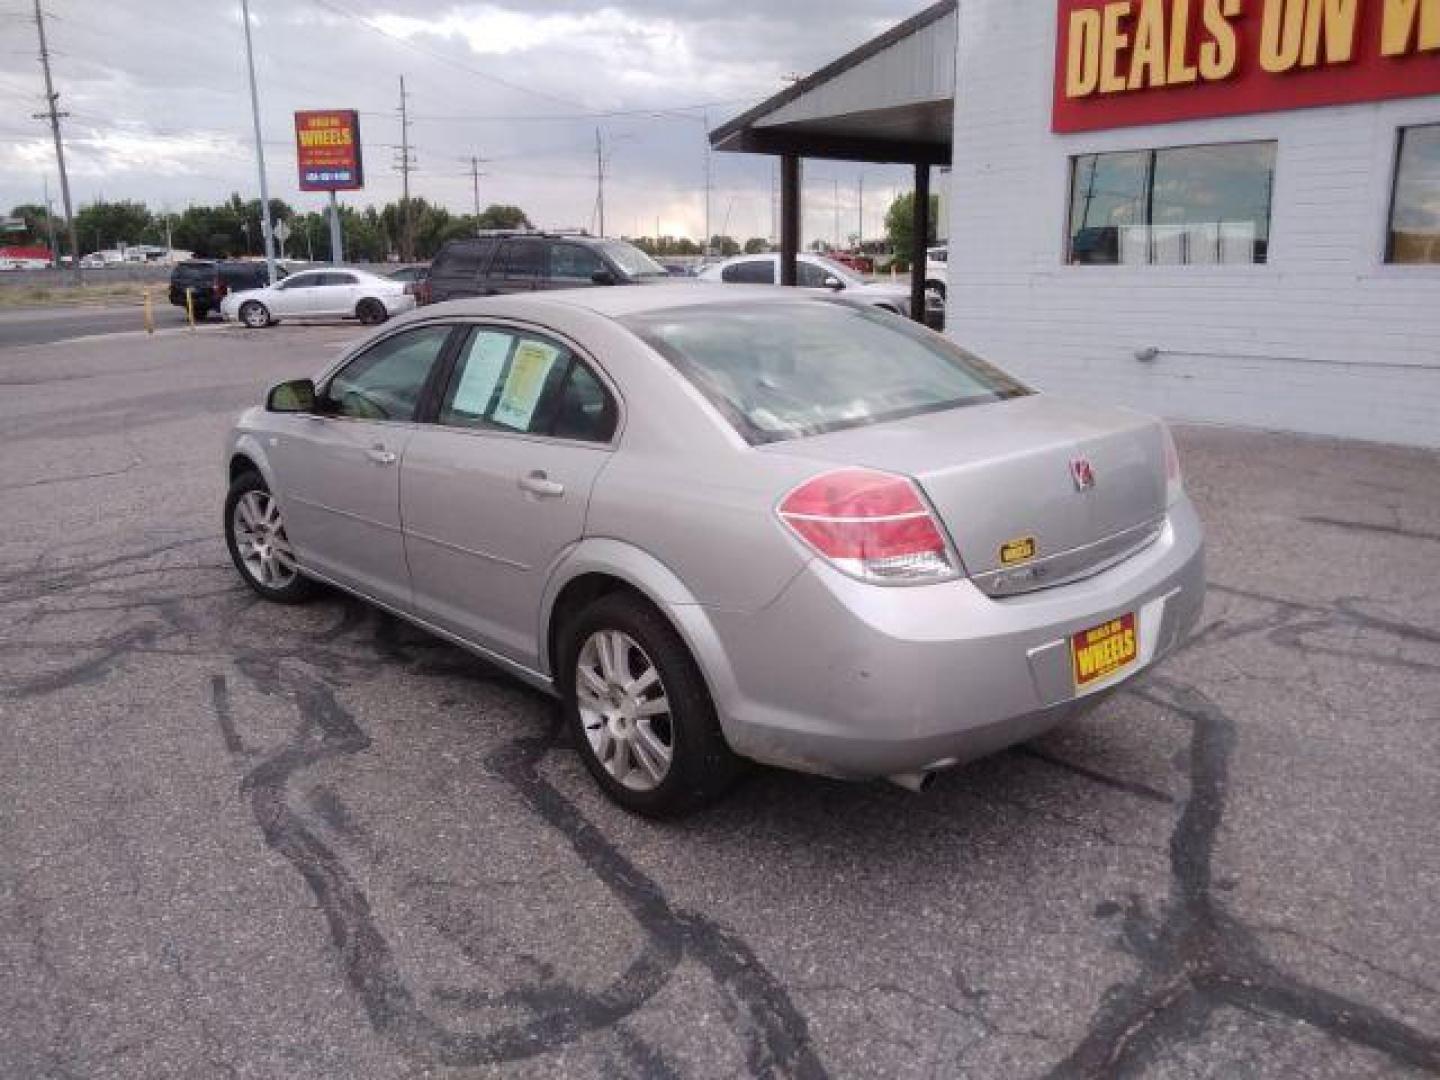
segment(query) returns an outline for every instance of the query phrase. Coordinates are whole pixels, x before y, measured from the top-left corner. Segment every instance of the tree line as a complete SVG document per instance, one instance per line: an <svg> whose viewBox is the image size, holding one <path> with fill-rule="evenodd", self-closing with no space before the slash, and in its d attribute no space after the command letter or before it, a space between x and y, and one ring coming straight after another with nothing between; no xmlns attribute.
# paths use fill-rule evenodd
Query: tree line
<svg viewBox="0 0 1440 1080"><path fill-rule="evenodd" d="M227 201L211 206L191 206L179 213L156 212L140 201L94 202L77 210L75 224L82 255L123 245L149 244L193 252L196 256L215 258L262 255L264 251L260 201L233 194ZM381 262L393 257L409 260L429 260L448 239L474 234L477 229L528 228L531 221L521 207L493 203L479 215L453 213L420 197L362 209L340 206L343 252L349 261ZM291 232L282 246L287 257L331 261L329 215L318 212L299 213L281 199L272 199L269 204L273 223L285 222ZM24 232L7 234L7 243L47 245L52 229L58 252L69 255L63 218L50 221L45 207L34 203L14 207L9 215L24 221Z"/></svg>

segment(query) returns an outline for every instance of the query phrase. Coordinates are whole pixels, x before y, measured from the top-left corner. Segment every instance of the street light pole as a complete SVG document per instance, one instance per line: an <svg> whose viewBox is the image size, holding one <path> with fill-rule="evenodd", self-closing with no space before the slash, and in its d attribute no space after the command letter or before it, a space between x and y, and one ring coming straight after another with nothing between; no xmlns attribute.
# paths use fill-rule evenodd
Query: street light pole
<svg viewBox="0 0 1440 1080"><path fill-rule="evenodd" d="M277 279L272 225L262 139L257 86L255 76L250 18L248 0L241 0L245 39L246 53L260 191L265 253L268 280L273 284Z"/></svg>

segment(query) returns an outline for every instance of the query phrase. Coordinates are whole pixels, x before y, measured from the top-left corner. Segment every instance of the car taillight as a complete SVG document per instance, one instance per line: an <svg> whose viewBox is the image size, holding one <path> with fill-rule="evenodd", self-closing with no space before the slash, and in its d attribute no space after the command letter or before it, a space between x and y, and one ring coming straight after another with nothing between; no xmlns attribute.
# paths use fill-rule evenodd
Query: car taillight
<svg viewBox="0 0 1440 1080"><path fill-rule="evenodd" d="M804 543L847 575L875 584L911 584L949 580L959 576L959 567L952 557L940 526L914 483L906 477L864 468L845 468L819 475L793 489L778 506L777 515Z"/></svg>
<svg viewBox="0 0 1440 1080"><path fill-rule="evenodd" d="M1166 507L1174 504L1183 491L1183 481L1178 452L1171 432L1168 426L1162 424L1166 479Z"/></svg>

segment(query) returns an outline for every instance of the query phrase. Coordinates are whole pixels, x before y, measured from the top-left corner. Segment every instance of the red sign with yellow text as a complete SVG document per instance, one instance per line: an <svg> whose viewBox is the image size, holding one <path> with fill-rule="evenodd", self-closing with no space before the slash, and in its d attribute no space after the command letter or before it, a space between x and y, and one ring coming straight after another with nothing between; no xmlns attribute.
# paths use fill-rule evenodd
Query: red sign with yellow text
<svg viewBox="0 0 1440 1080"><path fill-rule="evenodd" d="M302 191L322 191L355 190L363 187L363 173L358 114L355 110L316 110L295 112L295 121L299 186Z"/></svg>
<svg viewBox="0 0 1440 1080"><path fill-rule="evenodd" d="M1424 95L1440 92L1440 0L1060 0L1052 129L1060 133Z"/></svg>

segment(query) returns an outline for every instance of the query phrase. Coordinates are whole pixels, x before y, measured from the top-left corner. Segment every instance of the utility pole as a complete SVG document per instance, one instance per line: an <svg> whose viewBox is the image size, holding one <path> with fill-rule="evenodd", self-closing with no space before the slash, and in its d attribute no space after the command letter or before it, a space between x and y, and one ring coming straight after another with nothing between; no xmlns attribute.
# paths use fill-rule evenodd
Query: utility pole
<svg viewBox="0 0 1440 1080"><path fill-rule="evenodd" d="M261 128L258 95L253 57L252 39L248 0L241 0L245 37L246 53L260 191L263 238L268 280L272 284L278 280L276 267L273 236Z"/></svg>
<svg viewBox="0 0 1440 1080"><path fill-rule="evenodd" d="M604 167L601 131L597 124L595 131L596 173L597 185L596 212L598 223L598 235L603 238L605 234L604 207Z"/></svg>
<svg viewBox="0 0 1440 1080"><path fill-rule="evenodd" d="M711 217L712 171L712 150L709 137L708 110L702 112L703 131L702 136L705 142L705 159L704 163L705 175L704 222L704 237L702 245L702 254L708 255L711 241Z"/></svg>
<svg viewBox="0 0 1440 1080"><path fill-rule="evenodd" d="M46 221L48 244L51 254L52 261L57 268L59 264L59 253L56 246L53 209L48 186L48 173L43 176L44 186L44 203L46 215Z"/></svg>
<svg viewBox="0 0 1440 1080"><path fill-rule="evenodd" d="M57 109L59 95L54 91L45 31L45 17L40 0L35 0L35 19L39 36L40 58L44 74L46 97L46 112L34 114L34 119L48 119L53 135L60 178L67 231L71 248L73 277L78 285L82 280L79 246L72 209L72 203L64 155L60 119L70 115Z"/></svg>
<svg viewBox="0 0 1440 1080"><path fill-rule="evenodd" d="M473 155L470 160L474 205L474 214L477 220L477 228L481 213L479 189L479 180L482 175L478 167L481 159Z"/></svg>
<svg viewBox="0 0 1440 1080"><path fill-rule="evenodd" d="M864 175L862 171L858 179L858 202L857 225L857 251L863 252L864 210Z"/></svg>
<svg viewBox="0 0 1440 1080"><path fill-rule="evenodd" d="M410 172L414 166L410 153L408 136L411 123L408 118L408 96L405 89L405 81L403 75L399 77L400 99L399 109L401 133L400 161L397 167L402 175L401 225L400 252L401 260L407 262L413 260L411 233L411 215L409 185Z"/></svg>

